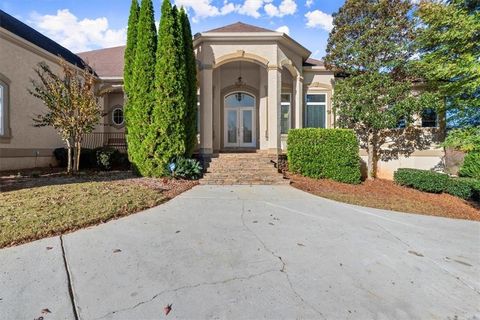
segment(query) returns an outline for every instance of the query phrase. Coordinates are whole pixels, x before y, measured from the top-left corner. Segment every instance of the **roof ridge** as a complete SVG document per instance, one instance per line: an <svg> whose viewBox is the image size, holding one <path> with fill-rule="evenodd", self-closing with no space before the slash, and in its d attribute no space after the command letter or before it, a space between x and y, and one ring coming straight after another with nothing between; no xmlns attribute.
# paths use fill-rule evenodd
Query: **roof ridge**
<svg viewBox="0 0 480 320"><path fill-rule="evenodd" d="M237 22L222 26L222 27L215 28L210 30L204 31L205 33L216 32L275 32L275 31L261 27L246 23L241 21L237 21Z"/></svg>

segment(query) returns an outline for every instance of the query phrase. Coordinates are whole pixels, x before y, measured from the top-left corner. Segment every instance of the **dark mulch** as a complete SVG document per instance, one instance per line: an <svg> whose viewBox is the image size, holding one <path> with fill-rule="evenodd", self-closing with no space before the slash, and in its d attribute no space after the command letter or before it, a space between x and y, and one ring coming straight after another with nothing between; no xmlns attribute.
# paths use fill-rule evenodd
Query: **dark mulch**
<svg viewBox="0 0 480 320"><path fill-rule="evenodd" d="M289 174L293 186L304 191L323 197L339 201L368 207L420 214L480 221L480 204L475 202L467 201L461 199L447 194L435 194L422 192L418 190L400 186L391 181L379 179L372 181L366 181L358 185L352 185L324 179L315 179Z"/></svg>

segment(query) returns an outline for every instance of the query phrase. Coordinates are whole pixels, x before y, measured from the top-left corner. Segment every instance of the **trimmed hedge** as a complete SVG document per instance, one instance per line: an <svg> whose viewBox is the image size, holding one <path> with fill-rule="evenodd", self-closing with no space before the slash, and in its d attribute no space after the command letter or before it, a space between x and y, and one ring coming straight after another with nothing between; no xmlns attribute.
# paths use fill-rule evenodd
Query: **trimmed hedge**
<svg viewBox="0 0 480 320"><path fill-rule="evenodd" d="M107 147L100 147L95 149L82 148L80 156L80 169L95 169L107 171L113 168L124 169L128 169L130 165L127 155L115 149ZM56 148L53 153L60 167L66 167L68 160L68 152L66 148Z"/></svg>
<svg viewBox="0 0 480 320"><path fill-rule="evenodd" d="M290 171L298 173L304 176L315 178L329 178L341 182L355 184L360 183L361 179L359 148L358 142L354 131L346 129L331 129L309 128L291 129L288 134L287 146L288 166Z"/></svg>
<svg viewBox="0 0 480 320"><path fill-rule="evenodd" d="M444 174L426 170L404 168L400 168L394 174L394 181L401 185L411 187L423 191L434 193L440 193L444 192L464 199L473 199L480 200L480 180L469 178L454 178Z"/></svg>
<svg viewBox="0 0 480 320"><path fill-rule="evenodd" d="M462 166L459 171L459 175L463 177L469 177L473 178L480 179L480 152L473 151L468 153L467 154L464 159L464 162Z"/></svg>
<svg viewBox="0 0 480 320"><path fill-rule="evenodd" d="M443 192L446 188L449 179L448 175L431 171L426 170L403 168L399 168L394 174L394 181L399 184L405 186L411 187L419 190L434 193L439 193Z"/></svg>

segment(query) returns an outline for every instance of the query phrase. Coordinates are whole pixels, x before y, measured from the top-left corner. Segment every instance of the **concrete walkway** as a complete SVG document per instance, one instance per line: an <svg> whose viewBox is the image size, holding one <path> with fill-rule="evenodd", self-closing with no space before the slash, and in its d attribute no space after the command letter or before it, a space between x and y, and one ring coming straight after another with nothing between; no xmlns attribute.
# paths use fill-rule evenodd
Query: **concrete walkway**
<svg viewBox="0 0 480 320"><path fill-rule="evenodd" d="M366 319L480 319L480 224L476 222L397 213L347 205L313 196L288 186L198 186L165 204L138 214L63 236L45 239L17 247L0 250L0 319L33 319L43 316L45 320L56 319ZM172 310L167 318L163 313L163 306L172 303Z"/></svg>

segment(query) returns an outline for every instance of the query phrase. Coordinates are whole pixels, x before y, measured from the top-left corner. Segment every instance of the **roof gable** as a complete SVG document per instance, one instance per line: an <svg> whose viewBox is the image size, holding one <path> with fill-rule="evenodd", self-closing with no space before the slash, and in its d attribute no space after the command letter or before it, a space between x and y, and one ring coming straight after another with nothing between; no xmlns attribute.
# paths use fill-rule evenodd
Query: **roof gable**
<svg viewBox="0 0 480 320"><path fill-rule="evenodd" d="M205 31L205 33L231 32L276 32L271 30L264 28L240 22L238 22L218 28Z"/></svg>
<svg viewBox="0 0 480 320"><path fill-rule="evenodd" d="M32 28L15 18L0 9L0 28L3 28L16 35L56 56L60 56L68 62L81 68L85 68L87 65L82 59L64 47Z"/></svg>

